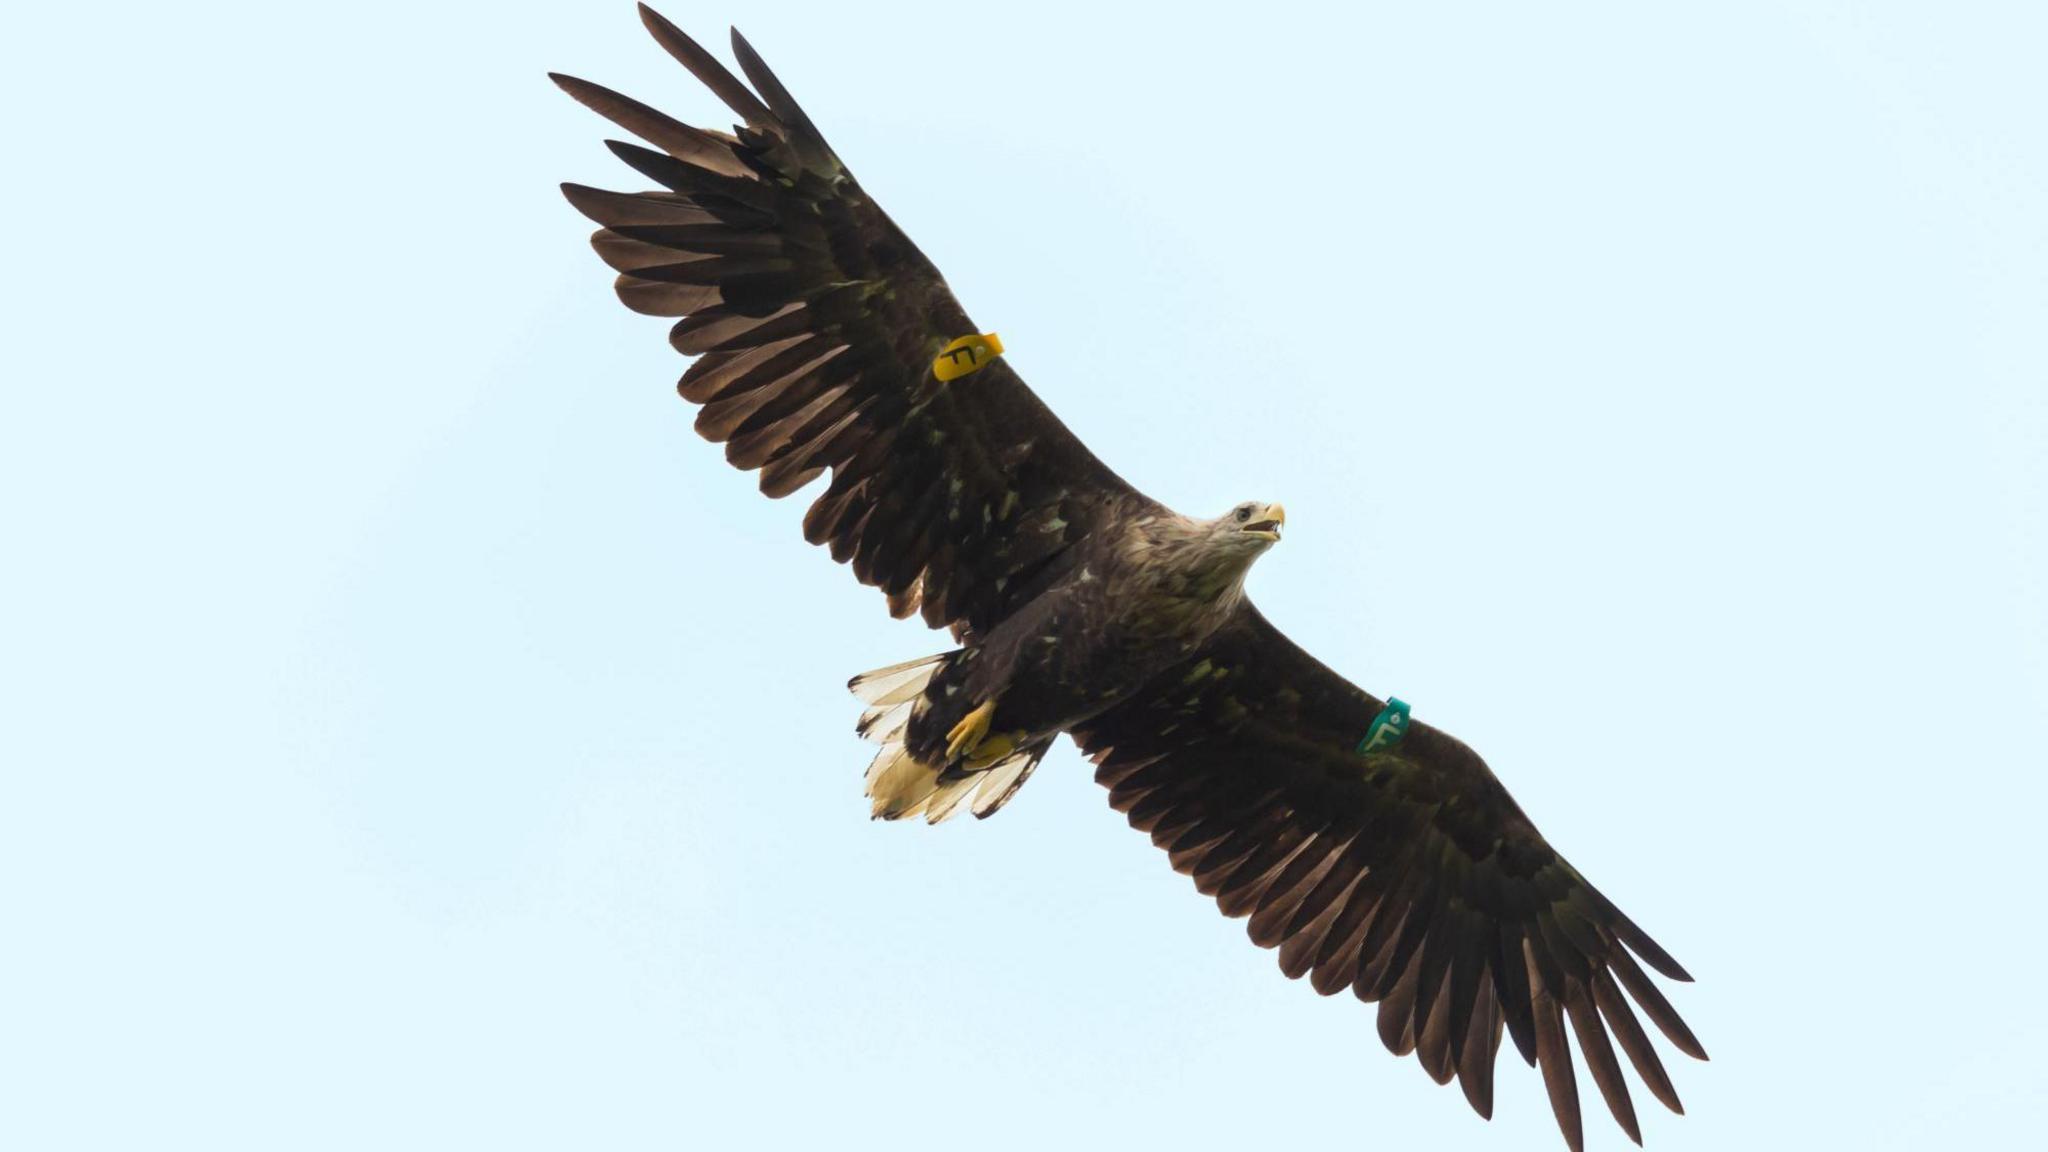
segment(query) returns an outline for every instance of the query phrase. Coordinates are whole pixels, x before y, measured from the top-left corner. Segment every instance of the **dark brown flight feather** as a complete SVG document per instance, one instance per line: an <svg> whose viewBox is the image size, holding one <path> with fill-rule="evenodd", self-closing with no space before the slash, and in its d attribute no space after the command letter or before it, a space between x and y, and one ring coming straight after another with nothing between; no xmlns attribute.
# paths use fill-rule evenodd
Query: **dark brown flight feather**
<svg viewBox="0 0 2048 1152"><path fill-rule="evenodd" d="M1075 737L1095 758L1112 803L1139 829L1184 826L1218 846L1211 854L1250 861L1249 872L1265 872L1311 833L1328 847L1314 863L1280 869L1306 882L1287 892L1275 882L1258 899L1249 934L1262 946L1278 946L1284 973L1310 978L1325 995L1351 985L1360 999L1379 1002L1378 1034L1395 1055L1413 1054L1434 1079L1458 1079L1475 1112L1491 1116L1493 1064L1504 1029L1540 1070L1561 1130L1572 1148L1583 1146L1580 1102L1570 1052L1574 1037L1597 1088L1624 1132L1640 1143L1640 1128L1620 1069L1623 1056L1657 1100L1680 1112L1677 1095L1621 988L1679 1049L1704 1060L1704 1050L1637 964L1633 951L1672 979L1689 980L1683 969L1556 855L1478 757L1452 737L1418 722L1395 748L1362 756L1352 748L1385 705L1314 661L1248 607L1192 658L1209 672L1191 685L1184 668L1170 669L1149 689L1079 727ZM1276 830L1269 815L1227 800L1258 790L1287 820ZM1202 882L1207 859L1196 868L1197 886L1214 894L1230 885Z"/></svg>

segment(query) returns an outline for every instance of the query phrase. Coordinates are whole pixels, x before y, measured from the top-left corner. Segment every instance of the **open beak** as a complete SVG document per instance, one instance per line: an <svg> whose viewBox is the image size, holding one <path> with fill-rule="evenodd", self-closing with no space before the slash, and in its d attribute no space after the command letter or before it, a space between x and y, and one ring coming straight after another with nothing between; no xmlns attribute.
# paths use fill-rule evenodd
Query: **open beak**
<svg viewBox="0 0 2048 1152"><path fill-rule="evenodd" d="M1286 518L1284 506L1278 502L1267 505L1253 520L1246 523L1242 530L1270 541L1279 541Z"/></svg>

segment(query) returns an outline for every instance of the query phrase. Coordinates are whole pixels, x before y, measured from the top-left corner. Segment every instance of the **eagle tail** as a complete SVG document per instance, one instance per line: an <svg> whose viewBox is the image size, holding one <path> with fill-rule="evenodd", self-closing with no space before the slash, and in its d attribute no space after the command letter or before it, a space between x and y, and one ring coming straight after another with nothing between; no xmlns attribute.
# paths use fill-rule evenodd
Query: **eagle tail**
<svg viewBox="0 0 2048 1152"><path fill-rule="evenodd" d="M926 690L960 653L950 652L865 672L849 681L849 689L867 705L856 730L862 737L881 745L865 776L865 793L871 800L873 818L893 820L922 816L930 823L939 823L966 806L980 819L999 810L1024 783L1051 744L1051 738L1023 745L993 763L972 767L959 762L930 762L913 755L906 743L912 718L927 708Z"/></svg>

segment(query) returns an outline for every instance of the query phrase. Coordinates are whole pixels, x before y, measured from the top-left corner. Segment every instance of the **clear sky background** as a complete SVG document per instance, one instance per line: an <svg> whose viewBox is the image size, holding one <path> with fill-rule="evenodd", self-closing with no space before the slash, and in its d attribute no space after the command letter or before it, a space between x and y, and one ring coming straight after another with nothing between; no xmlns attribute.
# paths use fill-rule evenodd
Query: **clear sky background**
<svg viewBox="0 0 2048 1152"><path fill-rule="evenodd" d="M39 6L11 16L0 103L8 142L0 761L0 1144L10 1149L921 1148L1560 1148L1536 1076L1505 1053L1494 1123L1380 1048L1368 1008L1291 983L1115 813L1064 744L1000 817L934 829L867 820L848 674L946 647L799 540L800 499L771 505L692 433L661 322L624 311L556 181L643 187L598 144L609 128L545 82L548 68L583 74L703 123L728 120L617 3ZM1098 4L675 4L669 14L714 45L738 22L1029 381L1097 452L1147 493L1204 516L1253 496L1287 501L1290 534L1250 581L1267 614L1330 664L1478 747L1553 841L1700 978L1671 992L1716 1059L1669 1058L1691 1115L1674 1119L1637 1092L1653 1148L2019 1146L2036 1138L2044 1090L2040 868L2048 739L2048 85L2040 4L1539 4L1265 4L1142 15ZM1585 1086L1593 1147L1624 1145Z"/></svg>

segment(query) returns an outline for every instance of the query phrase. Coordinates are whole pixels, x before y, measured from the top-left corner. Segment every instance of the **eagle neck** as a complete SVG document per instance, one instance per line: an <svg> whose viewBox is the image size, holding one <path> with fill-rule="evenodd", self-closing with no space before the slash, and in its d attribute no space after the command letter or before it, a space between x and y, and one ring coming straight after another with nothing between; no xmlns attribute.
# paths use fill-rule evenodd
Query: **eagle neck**
<svg viewBox="0 0 2048 1152"><path fill-rule="evenodd" d="M1203 638L1226 619L1244 598L1244 580L1257 553L1217 545L1211 524L1169 514L1140 520L1127 542L1124 557L1137 597L1148 604L1159 628L1193 638Z"/></svg>

